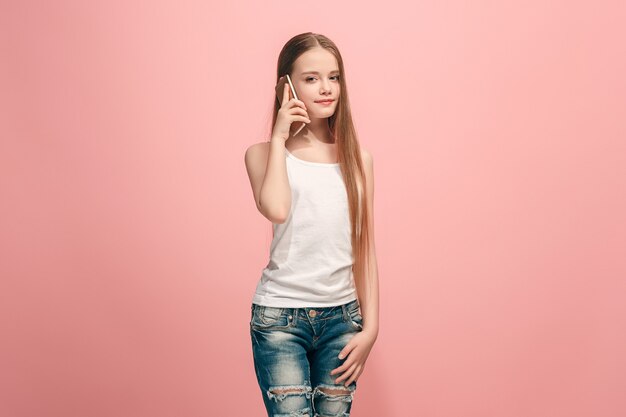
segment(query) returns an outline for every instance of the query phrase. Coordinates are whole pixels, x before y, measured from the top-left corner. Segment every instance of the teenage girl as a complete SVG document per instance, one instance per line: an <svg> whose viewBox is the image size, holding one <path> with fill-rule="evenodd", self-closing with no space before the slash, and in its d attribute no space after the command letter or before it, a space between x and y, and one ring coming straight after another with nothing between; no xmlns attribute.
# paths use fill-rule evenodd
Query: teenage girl
<svg viewBox="0 0 626 417"><path fill-rule="evenodd" d="M372 155L359 145L351 117L342 58L335 44L325 36L309 32L295 36L285 44L279 56L277 80L289 73L298 98L291 97L288 82L282 92L282 106L275 102L272 134L269 142L254 144L245 151L245 162L257 209L274 225L268 265L263 270L252 299L250 331L255 371L268 416L349 416L358 379L378 335L378 276L374 241L373 210L374 177ZM307 125L294 135L303 121Z"/></svg>

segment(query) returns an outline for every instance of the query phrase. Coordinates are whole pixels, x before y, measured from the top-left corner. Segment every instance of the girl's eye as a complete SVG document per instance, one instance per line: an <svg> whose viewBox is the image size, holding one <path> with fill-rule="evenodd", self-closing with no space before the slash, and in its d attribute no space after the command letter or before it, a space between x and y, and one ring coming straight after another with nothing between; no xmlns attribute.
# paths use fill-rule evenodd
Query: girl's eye
<svg viewBox="0 0 626 417"><path fill-rule="evenodd" d="M307 82L311 80L315 80L315 78L313 77L307 77L306 80ZM338 74L337 76L330 77L333 78L334 78L338 80L339 78Z"/></svg>

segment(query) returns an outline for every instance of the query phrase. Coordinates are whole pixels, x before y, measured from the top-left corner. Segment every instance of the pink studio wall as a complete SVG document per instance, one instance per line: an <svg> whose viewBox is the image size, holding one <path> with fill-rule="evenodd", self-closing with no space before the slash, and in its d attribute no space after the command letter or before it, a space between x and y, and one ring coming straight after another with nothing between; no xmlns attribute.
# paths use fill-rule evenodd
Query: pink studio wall
<svg viewBox="0 0 626 417"><path fill-rule="evenodd" d="M254 206L242 156L248 145L268 139L277 55L286 40L299 32L312 31L328 35L342 50L353 111L362 145L374 154L376 181L375 219L381 293L380 334L358 386L352 416L487 417L626 416L626 122L626 48L624 2L534 1L508 2L388 2L382 6L360 2L147 2L13 1L0 4L0 181L1 187L0 338L0 417L265 416L253 366L248 326L252 293L268 255L272 229Z"/></svg>

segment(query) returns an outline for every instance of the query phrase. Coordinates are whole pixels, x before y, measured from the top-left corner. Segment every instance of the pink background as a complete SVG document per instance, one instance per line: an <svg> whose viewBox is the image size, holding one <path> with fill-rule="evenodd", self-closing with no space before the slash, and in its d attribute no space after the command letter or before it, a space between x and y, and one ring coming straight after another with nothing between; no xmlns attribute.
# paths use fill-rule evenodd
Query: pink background
<svg viewBox="0 0 626 417"><path fill-rule="evenodd" d="M380 335L360 380L352 415L448 417L626 416L626 51L626 7L622 1L531 1L507 2L465 1L385 2L384 6L359 2L145 2L6 1L0 7L0 183L2 193L0 287L0 415L9 417L265 416L255 376L248 327L252 294L268 255L271 224L256 211L242 157L247 146L268 139L277 59L281 47L293 35L310 30L328 35L342 49L354 117L362 145L374 154L376 179L376 232L381 290Z"/></svg>

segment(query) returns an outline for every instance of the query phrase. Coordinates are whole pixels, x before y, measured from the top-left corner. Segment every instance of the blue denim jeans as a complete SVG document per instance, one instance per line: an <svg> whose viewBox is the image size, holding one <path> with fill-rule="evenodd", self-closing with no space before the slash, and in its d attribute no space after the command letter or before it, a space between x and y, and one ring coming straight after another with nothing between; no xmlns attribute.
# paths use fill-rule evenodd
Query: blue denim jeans
<svg viewBox="0 0 626 417"><path fill-rule="evenodd" d="M251 310L250 330L255 371L266 409L269 417L349 417L357 382L353 381L349 386L344 385L349 378L344 379L338 383L333 382L343 373L330 374L331 370L340 366L346 359L339 359L338 354L355 334L362 331L362 318L357 300L345 304L329 307L282 308L257 305L252 303Z"/></svg>

